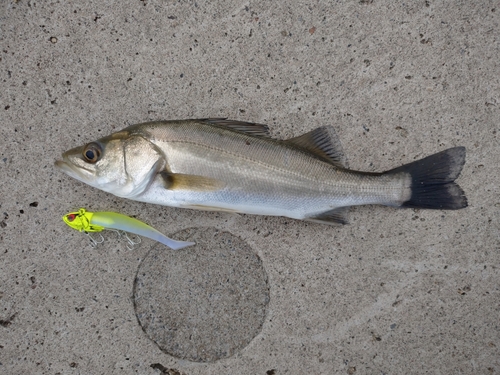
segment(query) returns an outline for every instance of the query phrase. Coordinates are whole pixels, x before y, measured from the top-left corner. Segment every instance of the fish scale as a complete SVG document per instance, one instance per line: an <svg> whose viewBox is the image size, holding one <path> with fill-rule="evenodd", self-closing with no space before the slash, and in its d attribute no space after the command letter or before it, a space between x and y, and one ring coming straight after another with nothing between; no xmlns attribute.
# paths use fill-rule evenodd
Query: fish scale
<svg viewBox="0 0 500 375"><path fill-rule="evenodd" d="M224 181L226 187L219 191L198 193L184 192L182 199L178 193L174 199L183 201L185 206L203 204L214 207L221 205L227 209L227 203L251 203L254 207L250 210L259 210L258 206L273 204L282 209L308 210L319 212L325 208L332 209L343 204L330 199L336 195L343 200L351 196L363 201L363 191L375 190L383 200L386 193L381 189L369 189L375 182L378 186L381 179L376 179L372 176L364 176L342 171L328 163L312 158L304 152L272 139L256 139L245 134L223 134L235 132L230 130L204 127L189 122L170 127L155 137L154 143L165 152L169 172L193 175L199 175ZM143 201L153 200L151 192L137 198ZM241 195L241 181L248 181L245 193ZM374 195L370 194L368 203L373 203ZM149 133L147 126L140 131ZM166 198L160 191L154 193ZM275 194L268 194L277 187ZM196 138L189 135L195 132ZM156 130L154 125L151 134Z"/></svg>

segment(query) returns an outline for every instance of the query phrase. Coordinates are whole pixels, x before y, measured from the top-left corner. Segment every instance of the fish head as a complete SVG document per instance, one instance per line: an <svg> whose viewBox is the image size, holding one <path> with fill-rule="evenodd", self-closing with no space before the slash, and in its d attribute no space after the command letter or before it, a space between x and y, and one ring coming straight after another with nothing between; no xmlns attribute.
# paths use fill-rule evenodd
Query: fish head
<svg viewBox="0 0 500 375"><path fill-rule="evenodd" d="M149 186L159 171L165 167L165 160L163 155L152 142L140 135L125 131L121 131L82 146L71 149L62 154L62 160L55 161L55 166L63 172L76 179L91 186L124 198L132 198L144 192Z"/></svg>

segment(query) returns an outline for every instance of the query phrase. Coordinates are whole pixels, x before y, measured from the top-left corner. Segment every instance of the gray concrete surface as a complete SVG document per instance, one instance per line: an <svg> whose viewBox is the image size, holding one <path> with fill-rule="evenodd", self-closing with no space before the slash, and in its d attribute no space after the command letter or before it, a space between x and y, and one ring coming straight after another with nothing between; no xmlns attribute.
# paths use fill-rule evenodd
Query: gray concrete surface
<svg viewBox="0 0 500 375"><path fill-rule="evenodd" d="M0 374L500 374L500 262L499 212L500 8L498 1L341 1L232 1L202 2L137 0L68 2L4 0L0 5ZM399 210L381 207L358 207L351 212L350 225L338 228L272 217L238 216L167 208L123 200L84 185L55 170L52 164L61 152L131 124L149 120L224 117L270 124L273 135L282 138L296 136L323 124L334 124L353 169L382 171L458 144L467 147L467 162L459 181L469 197L469 208L458 211ZM131 252L110 234L98 249L90 249L85 236L65 226L60 216L81 206L93 211L113 210L132 215L169 234L194 226L214 227L242 238L260 258L269 278L270 298L263 327L250 344L230 357L209 363L190 362L163 353L141 328L135 316L132 291L137 268L154 244L147 240Z"/></svg>

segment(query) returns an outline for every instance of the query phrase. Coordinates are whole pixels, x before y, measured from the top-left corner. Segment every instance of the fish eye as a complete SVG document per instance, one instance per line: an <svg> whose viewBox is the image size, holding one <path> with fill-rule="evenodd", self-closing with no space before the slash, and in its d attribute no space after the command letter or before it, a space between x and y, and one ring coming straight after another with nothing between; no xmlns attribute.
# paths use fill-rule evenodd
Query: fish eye
<svg viewBox="0 0 500 375"><path fill-rule="evenodd" d="M83 154L84 159L88 162L93 164L97 162L100 158L101 154L101 149L99 145L95 143L90 143L84 147Z"/></svg>

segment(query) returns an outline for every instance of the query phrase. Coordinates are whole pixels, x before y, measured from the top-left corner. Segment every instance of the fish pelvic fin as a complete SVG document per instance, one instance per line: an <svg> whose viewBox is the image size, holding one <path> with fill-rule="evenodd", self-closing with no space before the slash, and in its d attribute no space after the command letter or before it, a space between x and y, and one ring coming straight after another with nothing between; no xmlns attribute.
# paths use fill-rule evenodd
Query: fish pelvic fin
<svg viewBox="0 0 500 375"><path fill-rule="evenodd" d="M316 157L340 168L348 168L347 160L343 151L341 143L337 136L333 126L323 126L297 137L286 140L285 142L291 144L311 153Z"/></svg>
<svg viewBox="0 0 500 375"><path fill-rule="evenodd" d="M337 224L341 224L343 225L348 224L347 216L349 207L340 207L303 219L307 221L324 224L330 224L328 225Z"/></svg>
<svg viewBox="0 0 500 375"><path fill-rule="evenodd" d="M446 209L453 210L467 207L468 203L464 192L459 185L454 182L461 172L465 161L466 151L465 147L455 147L443 151L414 162L410 163L386 172L387 174L408 173L411 177L411 195L409 199L401 204L401 207L436 209Z"/></svg>
<svg viewBox="0 0 500 375"><path fill-rule="evenodd" d="M222 189L224 186L224 182L208 177L195 175L181 174L171 173L167 171L163 171L158 174L161 176L165 188L171 190L180 190L203 191L214 191Z"/></svg>

